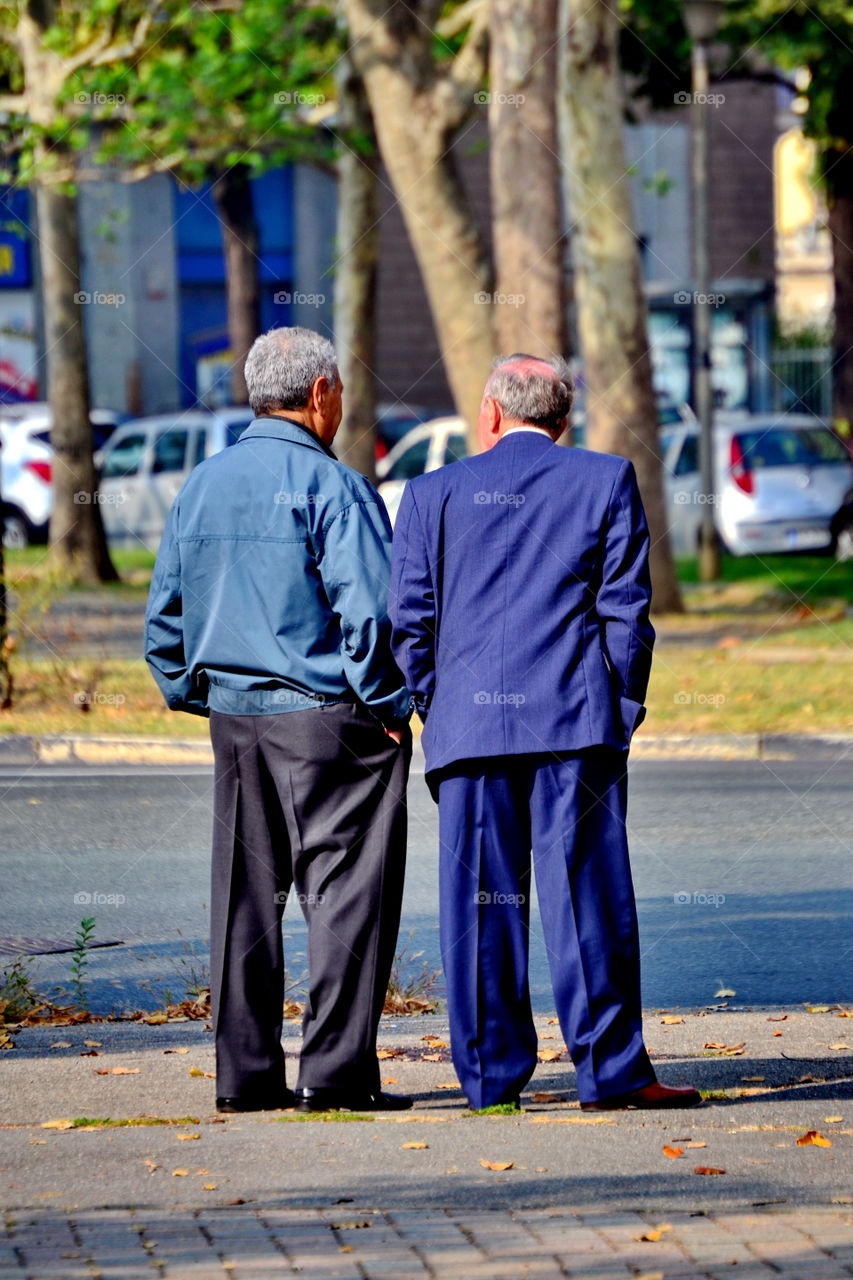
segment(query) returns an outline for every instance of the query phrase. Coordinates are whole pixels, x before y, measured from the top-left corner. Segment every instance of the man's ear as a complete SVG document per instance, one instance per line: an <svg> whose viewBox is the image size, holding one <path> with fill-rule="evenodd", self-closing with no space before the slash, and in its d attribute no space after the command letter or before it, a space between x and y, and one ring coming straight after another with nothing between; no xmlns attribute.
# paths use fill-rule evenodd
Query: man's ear
<svg viewBox="0 0 853 1280"><path fill-rule="evenodd" d="M479 443L483 449L489 449L496 443L499 437L502 418L501 408L497 401L491 396L485 396L482 402L480 415L478 421L478 431Z"/></svg>

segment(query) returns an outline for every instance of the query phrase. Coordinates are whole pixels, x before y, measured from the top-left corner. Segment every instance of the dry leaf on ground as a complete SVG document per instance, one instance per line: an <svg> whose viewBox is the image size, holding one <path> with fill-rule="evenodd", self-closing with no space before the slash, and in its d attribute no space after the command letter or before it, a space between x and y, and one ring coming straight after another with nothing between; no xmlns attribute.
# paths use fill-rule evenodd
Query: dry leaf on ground
<svg viewBox="0 0 853 1280"><path fill-rule="evenodd" d="M401 1145L401 1149L408 1150L417 1150L428 1149L428 1144L424 1142L408 1142Z"/></svg>
<svg viewBox="0 0 853 1280"><path fill-rule="evenodd" d="M675 1146L664 1145L662 1149L664 1155L674 1159L683 1157L684 1153L683 1149L681 1147Z"/></svg>
<svg viewBox="0 0 853 1280"><path fill-rule="evenodd" d="M491 1162L481 1158L480 1162L481 1166L492 1171L507 1171L513 1168L514 1164L514 1161L504 1162Z"/></svg>
<svg viewBox="0 0 853 1280"><path fill-rule="evenodd" d="M672 1229L670 1224L666 1223L657 1228L651 1229L642 1235L633 1237L635 1240L643 1242L657 1242L661 1240L664 1234Z"/></svg>
<svg viewBox="0 0 853 1280"><path fill-rule="evenodd" d="M832 1141L815 1130L810 1130L796 1140L796 1145L802 1147L812 1145L820 1147L832 1147Z"/></svg>
<svg viewBox="0 0 853 1280"><path fill-rule="evenodd" d="M540 1049L537 1054L538 1060L541 1062L550 1062L559 1060L561 1056L560 1051L553 1049Z"/></svg>
<svg viewBox="0 0 853 1280"><path fill-rule="evenodd" d="M717 1176L725 1174L725 1170L720 1168L714 1167L699 1166L694 1168L694 1173L700 1175L713 1176Z"/></svg>

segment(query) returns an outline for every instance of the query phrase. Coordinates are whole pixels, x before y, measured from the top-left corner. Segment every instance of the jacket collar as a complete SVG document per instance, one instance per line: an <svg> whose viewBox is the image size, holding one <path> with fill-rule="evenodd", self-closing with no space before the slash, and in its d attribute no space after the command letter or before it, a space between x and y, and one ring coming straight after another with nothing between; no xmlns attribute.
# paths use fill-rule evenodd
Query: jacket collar
<svg viewBox="0 0 853 1280"><path fill-rule="evenodd" d="M336 456L330 447L326 445L312 429L294 420L282 417L262 415L252 421L240 436L238 440L269 437L302 445L323 453L336 460Z"/></svg>

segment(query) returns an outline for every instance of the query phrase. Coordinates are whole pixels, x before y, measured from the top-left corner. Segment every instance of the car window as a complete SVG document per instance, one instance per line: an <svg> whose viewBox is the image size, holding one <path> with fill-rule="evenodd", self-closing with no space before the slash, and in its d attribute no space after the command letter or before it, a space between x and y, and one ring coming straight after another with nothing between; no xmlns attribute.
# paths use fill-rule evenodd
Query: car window
<svg viewBox="0 0 853 1280"><path fill-rule="evenodd" d="M773 427L767 429L740 433L737 438L747 465L757 468L788 466L811 466L833 463L849 462L849 457L844 447L828 429L819 427L800 429Z"/></svg>
<svg viewBox="0 0 853 1280"><path fill-rule="evenodd" d="M392 465L386 478L390 480L409 480L424 473L427 463L431 439L427 436L415 442L402 452L398 459Z"/></svg>
<svg viewBox="0 0 853 1280"><path fill-rule="evenodd" d="M128 476L137 474L142 464L148 441L147 435L143 433L127 434L105 453L102 478L114 478Z"/></svg>
<svg viewBox="0 0 853 1280"><path fill-rule="evenodd" d="M248 417L244 420L240 420L230 421L227 426L225 436L225 441L226 447L234 445L252 421L252 417Z"/></svg>
<svg viewBox="0 0 853 1280"><path fill-rule="evenodd" d="M446 442L443 461L444 465L467 457L468 453L466 441L464 435L459 434L449 436Z"/></svg>
<svg viewBox="0 0 853 1280"><path fill-rule="evenodd" d="M186 463L188 432L186 428L173 428L163 432L156 437L154 445L154 455L152 465L152 473L159 474L184 470Z"/></svg>
<svg viewBox="0 0 853 1280"><path fill-rule="evenodd" d="M207 451L208 428L204 427L199 427L196 432L195 437L191 460L191 467L195 466L205 459Z"/></svg>
<svg viewBox="0 0 853 1280"><path fill-rule="evenodd" d="M673 468L673 475L677 477L697 472L699 468L699 438L695 435L687 435L684 439L680 452Z"/></svg>

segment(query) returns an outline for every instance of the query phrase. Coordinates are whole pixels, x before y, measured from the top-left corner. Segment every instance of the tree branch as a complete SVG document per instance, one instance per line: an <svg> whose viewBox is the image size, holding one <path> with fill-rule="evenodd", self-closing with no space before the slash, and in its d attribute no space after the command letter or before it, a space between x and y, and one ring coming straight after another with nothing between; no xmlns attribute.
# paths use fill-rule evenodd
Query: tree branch
<svg viewBox="0 0 853 1280"><path fill-rule="evenodd" d="M130 58L140 51L144 44L153 20L157 5L153 3L146 13L141 16L131 37L122 43L111 43L113 33L107 32L100 36L83 49L62 60L63 77L67 78L83 67L96 67Z"/></svg>
<svg viewBox="0 0 853 1280"><path fill-rule="evenodd" d="M12 95L0 95L0 112L19 115L26 114L27 108L27 99L25 95L21 94L14 94Z"/></svg>
<svg viewBox="0 0 853 1280"><path fill-rule="evenodd" d="M481 86L487 70L489 9L485 0L467 4L462 7L468 10L471 18L468 36L454 59L446 78L454 92L457 114L456 126L460 125L472 109L474 95Z"/></svg>

